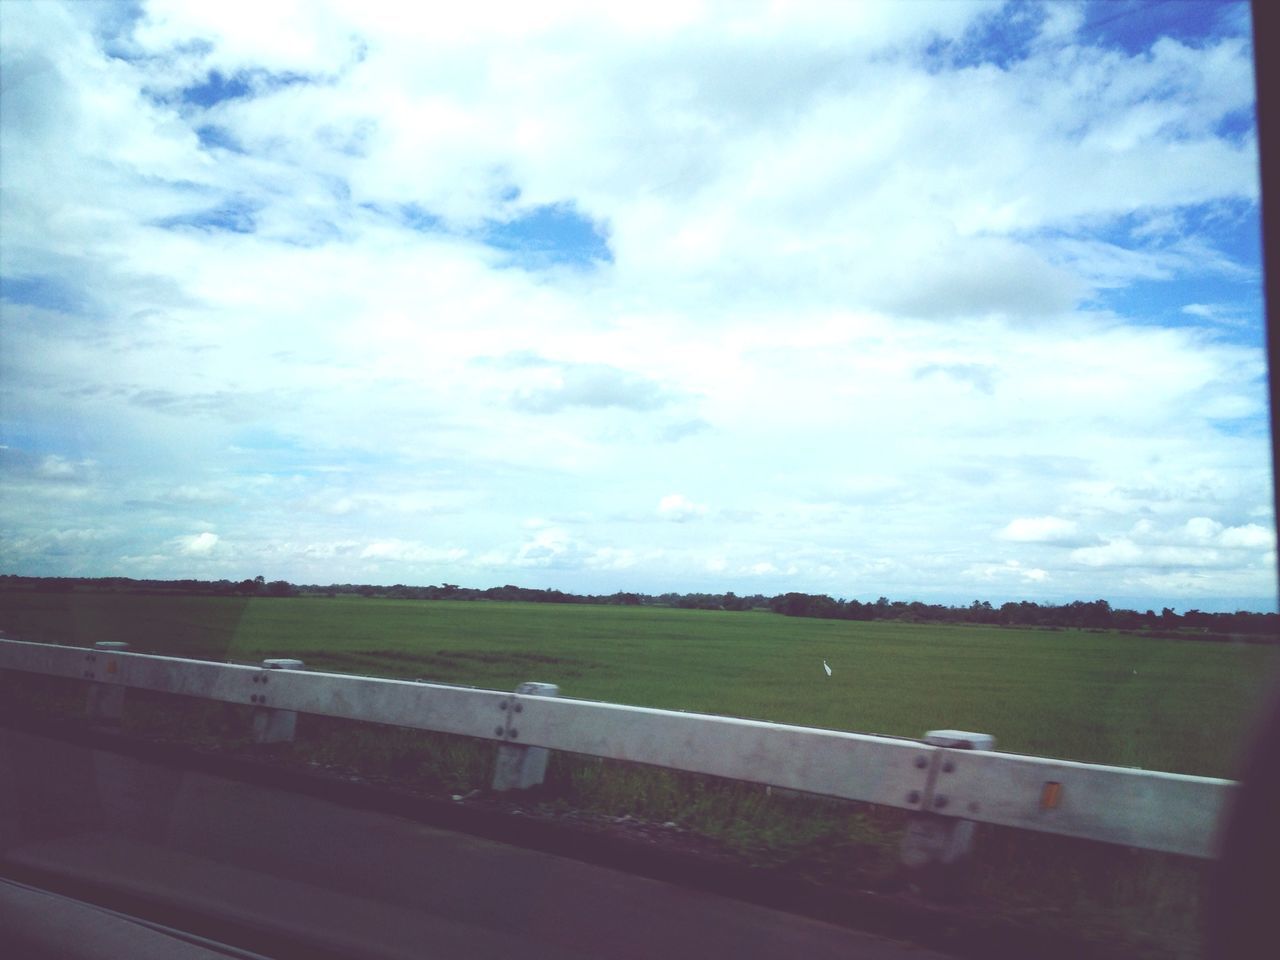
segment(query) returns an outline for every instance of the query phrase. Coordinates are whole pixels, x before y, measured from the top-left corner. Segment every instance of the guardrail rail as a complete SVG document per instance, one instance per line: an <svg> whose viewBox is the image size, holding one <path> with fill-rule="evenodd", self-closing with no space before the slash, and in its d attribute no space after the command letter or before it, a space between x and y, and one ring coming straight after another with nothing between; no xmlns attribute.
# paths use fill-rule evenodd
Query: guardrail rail
<svg viewBox="0 0 1280 960"><path fill-rule="evenodd" d="M703 774L914 811L934 835L924 846L945 862L962 852L974 823L987 823L1204 858L1216 856L1219 826L1236 783L1229 780L1009 754L978 748L993 743L989 737L957 731L935 731L922 741L717 716L560 698L552 684L523 684L513 693L430 683L308 671L298 660L266 660L261 667L128 652L121 643L88 648L0 639L0 669L88 681L90 714L119 717L125 690L134 688L252 706L259 740L291 740L298 712L472 737L501 744L495 788L524 787L540 781L548 749Z"/></svg>

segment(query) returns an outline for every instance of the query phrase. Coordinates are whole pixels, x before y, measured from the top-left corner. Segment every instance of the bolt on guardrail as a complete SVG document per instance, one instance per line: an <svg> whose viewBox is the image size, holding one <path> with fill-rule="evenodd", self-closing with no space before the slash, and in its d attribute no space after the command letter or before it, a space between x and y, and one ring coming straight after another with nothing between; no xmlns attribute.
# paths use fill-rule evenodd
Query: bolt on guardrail
<svg viewBox="0 0 1280 960"><path fill-rule="evenodd" d="M288 658L272 658L262 660L263 673L253 675L251 682L261 685L259 692L251 695L251 703L256 705L252 719L253 739L258 743L291 742L296 737L297 711L272 708L268 706L267 685L272 677L270 671L282 670L301 671L305 669L303 660Z"/></svg>
<svg viewBox="0 0 1280 960"><path fill-rule="evenodd" d="M492 783L493 791L526 790L541 784L544 779L549 753L546 748L516 744L520 734L520 719L525 705L519 696L559 697L559 688L556 684L536 682L523 682L517 686L513 697L500 701L499 705L502 721L495 729L495 734L506 741L498 747Z"/></svg>
<svg viewBox="0 0 1280 960"><path fill-rule="evenodd" d="M988 734L954 730L934 730L926 733L923 743L942 748L929 759L923 755L916 760L917 769L928 769L928 778L921 810L912 815L901 843L900 856L902 864L915 872L932 892L946 896L952 895L958 890L961 869L973 846L975 822L960 815L944 815L951 804L947 777L956 771L956 761L949 752L953 750L994 750L995 738Z"/></svg>

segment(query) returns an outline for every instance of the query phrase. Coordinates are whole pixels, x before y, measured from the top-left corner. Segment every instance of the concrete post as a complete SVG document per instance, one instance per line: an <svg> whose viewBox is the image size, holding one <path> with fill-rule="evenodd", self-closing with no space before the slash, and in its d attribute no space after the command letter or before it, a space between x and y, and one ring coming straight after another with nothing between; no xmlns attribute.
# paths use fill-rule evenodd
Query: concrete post
<svg viewBox="0 0 1280 960"><path fill-rule="evenodd" d="M296 711L279 710L264 706L260 706L254 710L252 721L253 738L256 743L290 742L295 739L297 715ZM262 661L263 670L304 670L305 666L303 661L290 658L271 658ZM266 704L269 693L269 675L258 675L253 679L263 685L264 693L255 695L253 702Z"/></svg>
<svg viewBox="0 0 1280 960"><path fill-rule="evenodd" d="M498 747L492 784L492 789L496 792L515 790L524 790L540 785L544 780L549 751L543 748L504 743ZM520 715L523 711L523 705L516 699L502 702L505 714L504 733L513 738L518 735ZM555 698L559 693L559 687L555 684L532 682L525 682L517 686L514 693Z"/></svg>
<svg viewBox="0 0 1280 960"><path fill-rule="evenodd" d="M963 865L972 848L975 825L973 821L942 814L950 802L947 792L947 776L954 768L955 762L940 750L930 771L926 795L931 810L912 814L903 838L900 851L902 863L913 872L930 894L945 899L954 899L960 892ZM923 739L926 744L956 750L993 750L996 738L987 734L953 730L935 730L927 733Z"/></svg>
<svg viewBox="0 0 1280 960"><path fill-rule="evenodd" d="M125 691L125 686L107 681L118 671L118 661L109 655L113 652L128 652L130 644L123 642L103 641L94 643L94 653L85 654L84 678L91 680L86 698L86 715L93 722L104 725L118 726L122 719Z"/></svg>

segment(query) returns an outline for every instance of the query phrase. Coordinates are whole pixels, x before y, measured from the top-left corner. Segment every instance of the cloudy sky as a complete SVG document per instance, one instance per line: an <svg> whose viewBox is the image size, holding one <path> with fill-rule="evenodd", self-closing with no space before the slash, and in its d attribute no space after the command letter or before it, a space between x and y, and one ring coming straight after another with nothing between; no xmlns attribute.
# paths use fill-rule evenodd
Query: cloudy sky
<svg viewBox="0 0 1280 960"><path fill-rule="evenodd" d="M519 585L579 591L810 591L863 599L1097 599L1136 607L1275 608L1275 548L1266 412L1251 42L1245 3L641 3L382 4L365 1L0 3L0 567L7 573Z"/></svg>

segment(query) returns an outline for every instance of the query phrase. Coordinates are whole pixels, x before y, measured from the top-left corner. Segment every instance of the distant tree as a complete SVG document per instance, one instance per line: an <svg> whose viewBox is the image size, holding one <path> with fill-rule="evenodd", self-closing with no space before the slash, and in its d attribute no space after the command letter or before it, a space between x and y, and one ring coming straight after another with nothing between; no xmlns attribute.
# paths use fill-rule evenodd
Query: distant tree
<svg viewBox="0 0 1280 960"><path fill-rule="evenodd" d="M1118 629L1125 630L1135 630L1141 628L1144 624L1144 620L1143 615L1133 610L1123 609L1113 610L1113 626Z"/></svg>
<svg viewBox="0 0 1280 960"><path fill-rule="evenodd" d="M854 599L846 603L844 609L844 615L845 619L863 621L872 619L874 612L874 607L869 604L862 604L858 600Z"/></svg>
<svg viewBox="0 0 1280 960"><path fill-rule="evenodd" d="M1215 626L1215 615L1204 613L1195 608L1187 611L1183 616L1183 620L1187 626L1202 629L1209 629Z"/></svg>
<svg viewBox="0 0 1280 960"><path fill-rule="evenodd" d="M1081 604L1082 626L1094 628L1107 628L1112 625L1113 613L1110 605L1106 600L1100 599L1090 604Z"/></svg>

